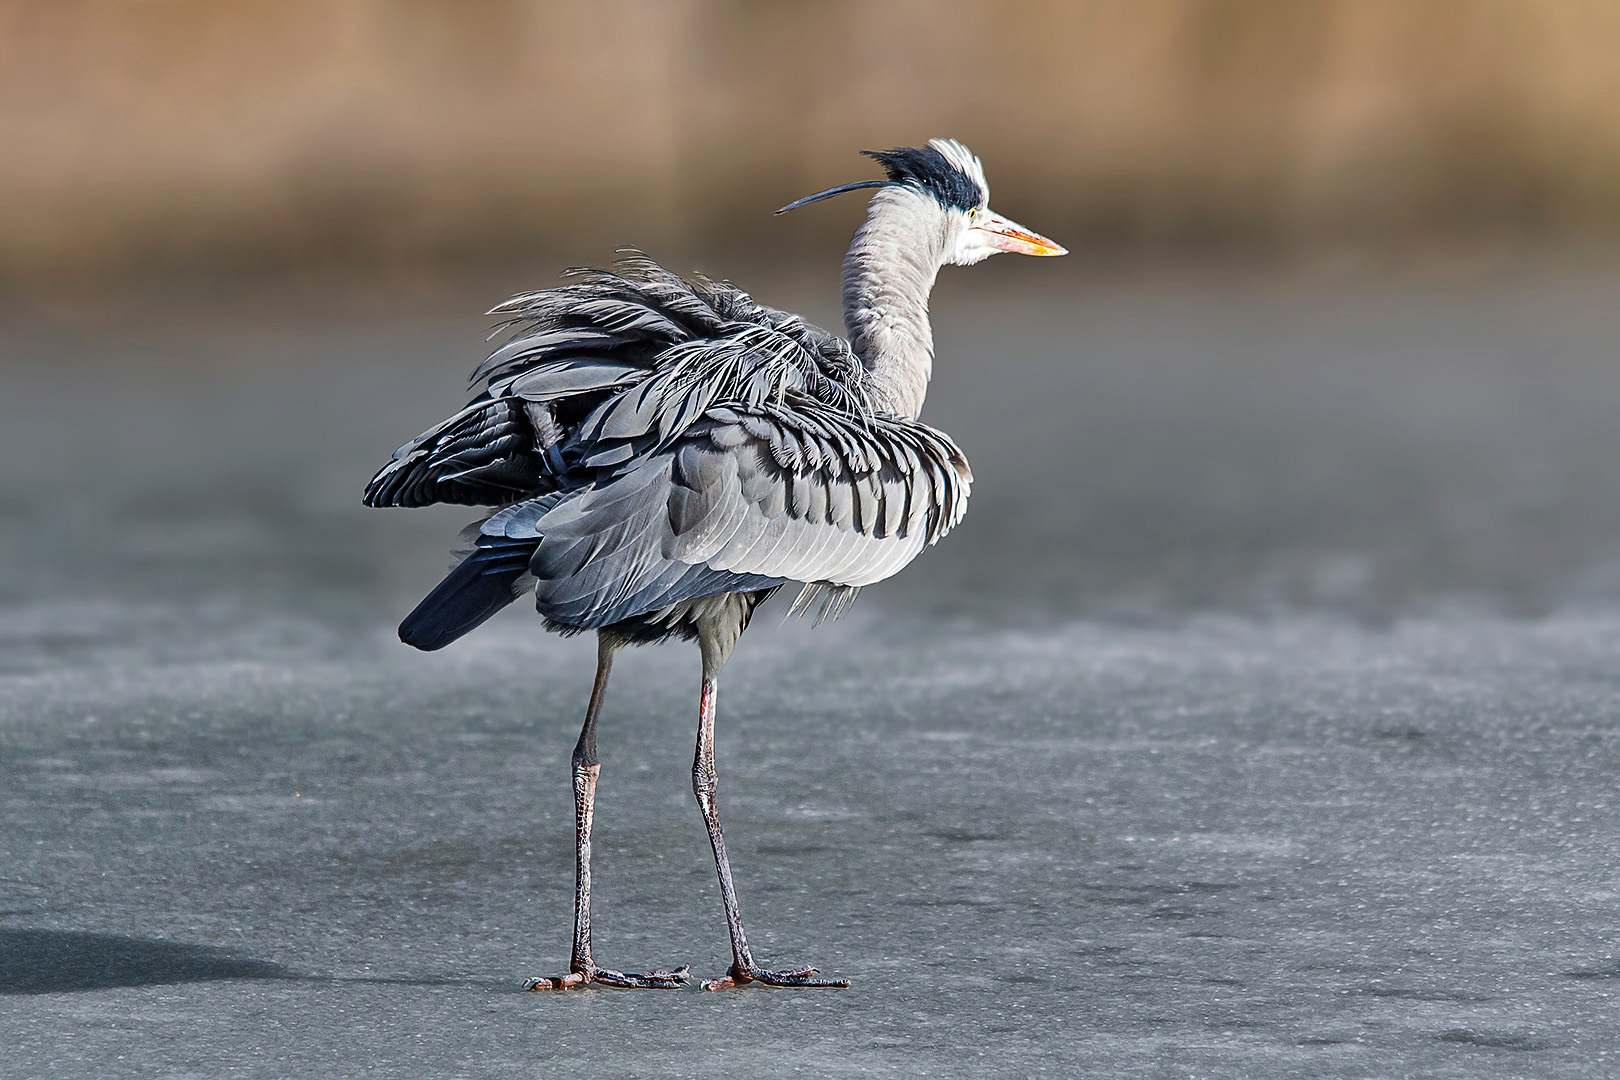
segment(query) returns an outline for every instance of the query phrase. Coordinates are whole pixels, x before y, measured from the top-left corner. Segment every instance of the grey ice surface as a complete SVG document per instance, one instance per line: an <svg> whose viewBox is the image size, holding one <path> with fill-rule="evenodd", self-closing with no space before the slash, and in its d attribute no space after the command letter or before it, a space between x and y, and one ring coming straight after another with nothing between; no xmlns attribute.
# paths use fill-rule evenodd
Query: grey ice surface
<svg viewBox="0 0 1620 1080"><path fill-rule="evenodd" d="M393 641L392 624L437 577L464 511L365 512L358 490L387 452L452 406L478 353L479 320L208 316L5 332L0 468L0 1076L678 1076L1581 1077L1620 1074L1614 991L1620 984L1620 822L1613 804L1620 740L1620 276L1568 268L1455 281L1072 280L1032 299L966 272L944 281L930 419L955 434L978 479L966 524L839 624L815 629L764 610L724 675L720 701L721 803L749 930L761 959L853 978L849 991L520 993L521 980L566 966L572 867L567 761L591 677L591 644L541 635L531 612L512 610L443 654L415 655ZM609 691L597 825L596 946L604 964L721 973L729 959L707 845L688 787L698 669L690 646L627 654ZM761 298L829 315L789 287Z"/></svg>

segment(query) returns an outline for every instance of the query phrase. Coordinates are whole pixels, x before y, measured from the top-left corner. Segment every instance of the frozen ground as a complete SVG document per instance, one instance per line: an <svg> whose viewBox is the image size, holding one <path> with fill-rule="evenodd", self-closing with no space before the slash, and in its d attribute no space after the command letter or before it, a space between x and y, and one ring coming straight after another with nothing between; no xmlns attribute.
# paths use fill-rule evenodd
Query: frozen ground
<svg viewBox="0 0 1620 1080"><path fill-rule="evenodd" d="M960 437L980 480L967 525L839 624L816 630L763 614L728 671L721 698L721 802L751 933L764 959L852 977L852 990L521 994L521 980L565 965L571 885L569 752L591 675L589 643L546 638L517 610L442 655L411 654L392 640L392 623L434 579L463 512L367 513L356 492L387 451L447 408L477 352L478 321L195 320L7 333L0 443L0 1075L811 1076L1577 1077L1615 1074L1620 828L1612 798L1620 748L1620 320L1611 273L1564 271L1450 282L1086 281L1037 303L947 280L931 419ZM688 789L696 658L677 646L626 657L610 691L598 816L597 940L603 962L721 973L728 959L706 842Z"/></svg>

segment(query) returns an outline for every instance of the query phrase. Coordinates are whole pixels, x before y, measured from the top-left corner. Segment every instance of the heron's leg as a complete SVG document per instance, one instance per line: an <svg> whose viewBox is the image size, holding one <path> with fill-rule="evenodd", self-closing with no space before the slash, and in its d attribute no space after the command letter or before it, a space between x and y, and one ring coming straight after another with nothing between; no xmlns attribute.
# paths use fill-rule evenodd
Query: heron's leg
<svg viewBox="0 0 1620 1080"><path fill-rule="evenodd" d="M573 786L575 799L576 853L575 922L569 975L553 979L532 979L526 985L529 990L559 989L592 982L623 988L668 988L681 985L689 979L687 966L671 971L656 971L643 974L624 973L598 967L592 958L590 917L591 855L591 834L596 786L600 768L596 753L596 730L614 655L618 647L599 634L598 665L591 698L572 760Z"/></svg>
<svg viewBox="0 0 1620 1080"><path fill-rule="evenodd" d="M709 658L706 654L697 742L693 768L693 788L713 847L722 898L734 955L733 965L725 977L704 982L704 989L720 990L755 981L777 986L846 988L851 984L846 980L827 980L814 978L819 973L813 968L773 971L760 968L753 959L742 923L733 880L716 806L718 781L714 760L714 723L717 692L717 677L709 672Z"/></svg>

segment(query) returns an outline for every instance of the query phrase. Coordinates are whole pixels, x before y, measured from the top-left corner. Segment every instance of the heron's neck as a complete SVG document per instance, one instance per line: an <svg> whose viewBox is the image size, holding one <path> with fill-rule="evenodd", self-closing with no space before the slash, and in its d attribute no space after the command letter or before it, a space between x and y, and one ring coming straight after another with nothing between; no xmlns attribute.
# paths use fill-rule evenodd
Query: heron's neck
<svg viewBox="0 0 1620 1080"><path fill-rule="evenodd" d="M857 232L843 264L842 295L846 328L851 346L868 371L866 388L876 408L915 419L921 412L932 368L933 344L927 302L945 252L938 212L924 200L905 192L883 190L873 199L869 216Z"/></svg>

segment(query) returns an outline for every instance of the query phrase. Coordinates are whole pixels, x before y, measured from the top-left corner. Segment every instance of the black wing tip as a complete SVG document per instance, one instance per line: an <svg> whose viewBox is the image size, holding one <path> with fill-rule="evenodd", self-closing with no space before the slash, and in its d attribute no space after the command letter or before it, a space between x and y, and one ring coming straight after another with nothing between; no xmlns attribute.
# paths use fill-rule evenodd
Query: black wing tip
<svg viewBox="0 0 1620 1080"><path fill-rule="evenodd" d="M399 505L396 499L391 497L390 485L379 483L380 477L372 480L367 486L362 501L363 506L370 508L393 508Z"/></svg>
<svg viewBox="0 0 1620 1080"><path fill-rule="evenodd" d="M527 569L528 558L538 544L538 540L481 545L441 581L400 624L398 634L403 643L423 651L435 651L446 646L477 627L513 602L517 595L514 588Z"/></svg>
<svg viewBox="0 0 1620 1080"><path fill-rule="evenodd" d="M364 506L371 508L416 508L448 500L423 497L421 480L411 474L403 474L395 468L396 462L384 467L367 485L362 501Z"/></svg>
<svg viewBox="0 0 1620 1080"><path fill-rule="evenodd" d="M463 634L457 633L430 633L429 628L407 619L399 627L398 634L400 642L424 652L438 651L459 638Z"/></svg>
<svg viewBox="0 0 1620 1080"><path fill-rule="evenodd" d="M398 493L392 490L394 485L388 482L385 474L389 471L386 467L378 475L373 477L367 485L362 499L363 505L369 508L386 508L399 505L394 497Z"/></svg>

